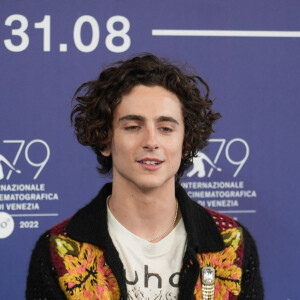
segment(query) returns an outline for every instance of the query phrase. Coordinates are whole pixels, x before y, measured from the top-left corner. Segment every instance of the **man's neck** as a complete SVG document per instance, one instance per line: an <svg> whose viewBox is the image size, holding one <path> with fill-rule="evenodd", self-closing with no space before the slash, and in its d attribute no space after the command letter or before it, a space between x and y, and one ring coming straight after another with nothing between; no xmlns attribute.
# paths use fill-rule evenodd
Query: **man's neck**
<svg viewBox="0 0 300 300"><path fill-rule="evenodd" d="M170 182L160 188L146 189L142 189L131 183L119 181L113 181L113 185L112 194L109 200L109 208L114 216L123 226L136 235L147 240L151 239L162 234L169 229L173 222L176 212L175 182ZM178 220L180 219L180 215L178 215Z"/></svg>

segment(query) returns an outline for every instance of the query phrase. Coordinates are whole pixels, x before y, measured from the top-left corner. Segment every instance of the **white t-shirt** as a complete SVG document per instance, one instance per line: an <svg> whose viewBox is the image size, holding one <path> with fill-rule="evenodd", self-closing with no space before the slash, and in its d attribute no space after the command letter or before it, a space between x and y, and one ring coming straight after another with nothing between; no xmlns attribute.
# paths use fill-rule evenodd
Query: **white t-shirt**
<svg viewBox="0 0 300 300"><path fill-rule="evenodd" d="M167 236L157 243L152 243L137 236L132 233L116 220L109 208L107 208L108 226L108 230L114 245L118 252L125 269L128 299L151 300L155 299L166 300L177 299L178 293L178 288L179 274L181 267L186 244L186 233L182 219L178 223L174 229Z"/></svg>

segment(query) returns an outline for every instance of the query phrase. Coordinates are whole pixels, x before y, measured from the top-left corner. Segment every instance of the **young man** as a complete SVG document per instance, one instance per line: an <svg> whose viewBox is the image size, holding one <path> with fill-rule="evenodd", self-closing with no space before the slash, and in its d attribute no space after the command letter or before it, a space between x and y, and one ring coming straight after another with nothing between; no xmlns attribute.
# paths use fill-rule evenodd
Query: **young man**
<svg viewBox="0 0 300 300"><path fill-rule="evenodd" d="M198 151L205 146L212 131L212 125L221 115L212 111L212 102L209 98L209 87L200 77L187 74L177 67L153 55L147 54L117 63L103 70L97 80L83 84L76 93L77 104L73 109L71 117L80 143L92 147L100 164L99 171L103 173L112 171L112 184L105 185L94 199L71 218L54 227L41 236L33 252L27 283L27 299L225 299L263 299L263 291L255 243L245 228L232 219L201 207L190 199L180 185L179 180L183 173L191 164ZM207 90L203 97L197 84L202 84Z"/></svg>

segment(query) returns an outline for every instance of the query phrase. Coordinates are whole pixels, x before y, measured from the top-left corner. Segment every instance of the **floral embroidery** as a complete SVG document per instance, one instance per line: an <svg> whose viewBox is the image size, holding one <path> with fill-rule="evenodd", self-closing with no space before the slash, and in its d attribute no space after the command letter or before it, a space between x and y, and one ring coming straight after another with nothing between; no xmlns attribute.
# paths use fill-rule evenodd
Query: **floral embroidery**
<svg viewBox="0 0 300 300"><path fill-rule="evenodd" d="M242 231L240 228L236 228L232 229L228 229L223 232L222 233L223 239L225 246L233 246L234 250L238 250L237 249L241 244L243 240Z"/></svg>
<svg viewBox="0 0 300 300"><path fill-rule="evenodd" d="M51 243L56 251L63 260L66 269L66 273L58 279L61 287L68 299L86 300L99 299L106 299L115 300L120 298L120 291L116 280L110 268L105 264L103 251L97 247L87 243L80 243L62 236L52 236Z"/></svg>
<svg viewBox="0 0 300 300"><path fill-rule="evenodd" d="M219 252L198 254L197 257L201 268L205 266L211 266L215 268L215 284L214 299L229 299L229 293L237 296L240 292L241 288L241 279L242 273L241 268L234 264L236 257L236 252L237 248L241 245L242 241L242 232L240 228L233 228L222 232L224 242L227 247L223 250ZM203 300L201 278L199 275L194 292L195 299L199 300Z"/></svg>

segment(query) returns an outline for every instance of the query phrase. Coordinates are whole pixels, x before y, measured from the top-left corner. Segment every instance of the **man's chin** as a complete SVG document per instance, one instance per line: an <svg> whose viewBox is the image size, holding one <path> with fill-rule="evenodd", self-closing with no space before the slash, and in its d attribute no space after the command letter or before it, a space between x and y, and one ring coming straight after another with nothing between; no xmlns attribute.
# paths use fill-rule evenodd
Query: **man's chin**
<svg viewBox="0 0 300 300"><path fill-rule="evenodd" d="M145 192L148 192L165 188L172 182L162 182L161 180L148 180L144 182L140 182L136 184L139 189ZM174 181L173 182L175 183L175 179Z"/></svg>

